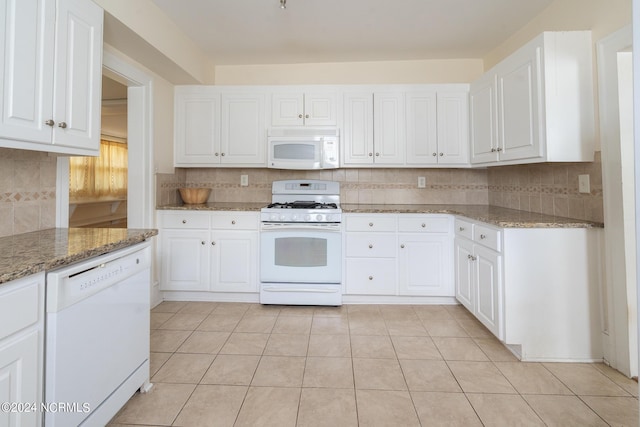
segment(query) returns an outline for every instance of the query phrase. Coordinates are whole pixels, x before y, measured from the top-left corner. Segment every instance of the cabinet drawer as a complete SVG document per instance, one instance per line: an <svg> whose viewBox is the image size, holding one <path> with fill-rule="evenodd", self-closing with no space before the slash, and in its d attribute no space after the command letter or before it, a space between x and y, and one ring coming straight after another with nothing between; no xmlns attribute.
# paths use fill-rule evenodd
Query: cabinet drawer
<svg viewBox="0 0 640 427"><path fill-rule="evenodd" d="M165 212L161 213L161 228L190 229L209 229L209 213L199 212L200 213L183 211L185 212Z"/></svg>
<svg viewBox="0 0 640 427"><path fill-rule="evenodd" d="M40 285L44 280L42 275L40 275L18 280L14 282L0 286L0 339L7 337L18 331L38 322L41 313L40 304Z"/></svg>
<svg viewBox="0 0 640 427"><path fill-rule="evenodd" d="M403 215L399 215L398 227L400 232L430 232L445 233L449 232L450 222L450 218L446 216L410 216L406 217Z"/></svg>
<svg viewBox="0 0 640 427"><path fill-rule="evenodd" d="M346 257L368 257L391 258L396 256L396 239L394 234L382 233L348 233L346 237Z"/></svg>
<svg viewBox="0 0 640 427"><path fill-rule="evenodd" d="M474 241L495 251L500 252L501 250L501 231L487 227L479 224L475 224L473 231L474 237Z"/></svg>
<svg viewBox="0 0 640 427"><path fill-rule="evenodd" d="M232 212L226 212L224 213L214 213L211 219L211 227L214 229L221 229L230 230L234 229L243 230L257 230L259 223L259 214Z"/></svg>
<svg viewBox="0 0 640 427"><path fill-rule="evenodd" d="M473 223L456 218L455 220L454 229L456 236L463 237L472 240L473 238Z"/></svg>
<svg viewBox="0 0 640 427"><path fill-rule="evenodd" d="M396 295L396 264L394 259L351 258L346 260L346 272L345 276L346 284L346 294L352 294L379 295Z"/></svg>
<svg viewBox="0 0 640 427"><path fill-rule="evenodd" d="M365 216L346 216L346 231L369 231L392 232L396 231L396 216L390 215L369 215Z"/></svg>

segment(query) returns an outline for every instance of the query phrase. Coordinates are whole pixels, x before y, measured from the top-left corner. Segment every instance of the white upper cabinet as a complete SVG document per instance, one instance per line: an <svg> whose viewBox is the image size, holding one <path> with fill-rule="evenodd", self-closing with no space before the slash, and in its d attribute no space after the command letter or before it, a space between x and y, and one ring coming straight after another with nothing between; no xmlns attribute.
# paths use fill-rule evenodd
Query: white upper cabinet
<svg viewBox="0 0 640 427"><path fill-rule="evenodd" d="M101 95L103 10L90 0L0 0L0 19L4 27L0 34L0 81L2 85L2 102L0 114L0 146L76 155L98 155L100 140L100 103Z"/></svg>
<svg viewBox="0 0 640 427"><path fill-rule="evenodd" d="M266 167L266 119L267 115L266 102L266 94L260 91L252 92L242 90L228 92L212 86L179 86L175 88L174 161L176 167Z"/></svg>
<svg viewBox="0 0 640 427"><path fill-rule="evenodd" d="M330 90L325 91L313 92L290 92L288 91L276 92L272 94L272 126L336 126L337 122L337 92Z"/></svg>
<svg viewBox="0 0 640 427"><path fill-rule="evenodd" d="M356 93L344 93L344 119L342 128L341 143L343 153L342 158L342 162L344 166L361 165L368 165L373 164L373 93L369 92L360 92Z"/></svg>
<svg viewBox="0 0 640 427"><path fill-rule="evenodd" d="M437 110L437 97L435 89L434 91L412 92L406 94L406 158L407 164L413 165L434 164L438 164L438 147Z"/></svg>
<svg viewBox="0 0 640 427"><path fill-rule="evenodd" d="M501 62L471 85L471 163L476 164L488 164L492 163L509 164L551 161L593 161L595 139L591 33L587 31L544 32Z"/></svg>

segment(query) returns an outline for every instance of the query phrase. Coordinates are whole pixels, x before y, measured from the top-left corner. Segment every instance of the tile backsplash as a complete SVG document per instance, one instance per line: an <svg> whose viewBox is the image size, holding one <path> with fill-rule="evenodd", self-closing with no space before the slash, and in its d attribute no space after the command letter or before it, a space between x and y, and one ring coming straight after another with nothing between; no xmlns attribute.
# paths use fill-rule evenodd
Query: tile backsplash
<svg viewBox="0 0 640 427"><path fill-rule="evenodd" d="M0 236L7 236L55 227L56 179L56 157L40 152L0 148Z"/></svg>

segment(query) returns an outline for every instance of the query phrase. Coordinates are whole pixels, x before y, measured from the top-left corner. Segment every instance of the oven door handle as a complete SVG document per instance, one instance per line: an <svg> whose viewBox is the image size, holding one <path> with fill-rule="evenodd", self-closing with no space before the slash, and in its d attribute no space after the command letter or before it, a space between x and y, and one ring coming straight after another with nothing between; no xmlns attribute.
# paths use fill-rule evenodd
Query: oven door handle
<svg viewBox="0 0 640 427"><path fill-rule="evenodd" d="M287 288L272 286L263 286L262 289L263 291L272 292L296 292L319 293L337 293L341 291L337 289L329 289L309 288L305 288L297 287Z"/></svg>
<svg viewBox="0 0 640 427"><path fill-rule="evenodd" d="M261 231L294 231L298 230L303 231L330 232L340 232L341 228L340 224L323 225L311 224L307 225L303 224L269 224L263 223L261 226Z"/></svg>

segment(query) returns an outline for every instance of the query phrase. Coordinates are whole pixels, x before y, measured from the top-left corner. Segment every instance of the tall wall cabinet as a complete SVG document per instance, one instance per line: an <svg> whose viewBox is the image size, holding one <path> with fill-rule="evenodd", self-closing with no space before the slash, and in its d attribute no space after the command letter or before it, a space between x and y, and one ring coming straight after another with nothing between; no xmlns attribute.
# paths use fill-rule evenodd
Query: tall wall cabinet
<svg viewBox="0 0 640 427"><path fill-rule="evenodd" d="M2 97L0 108L0 146L75 155L98 155L100 140L100 115L103 31L103 10L90 0L0 0L0 20L3 25L0 31L0 78Z"/></svg>

